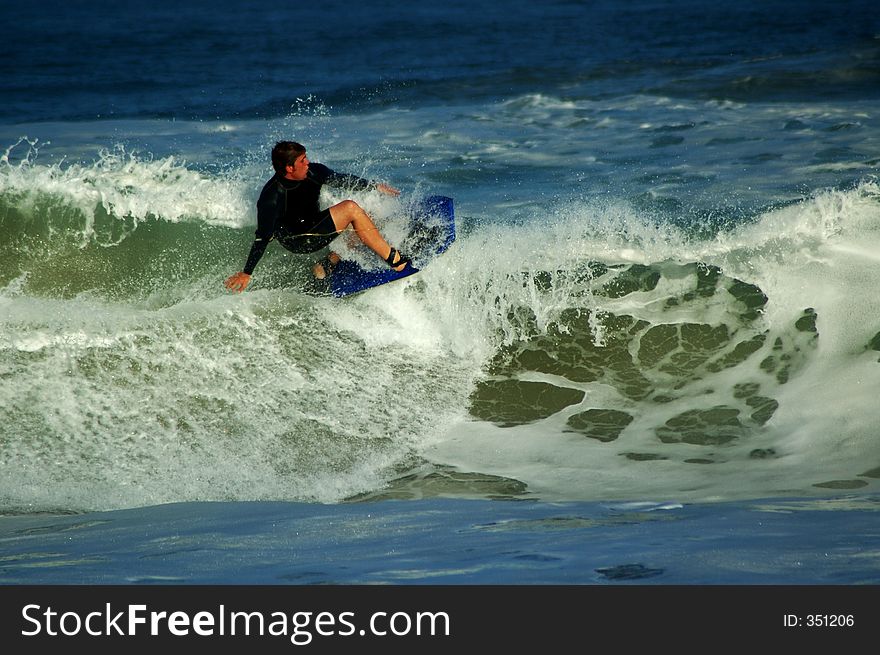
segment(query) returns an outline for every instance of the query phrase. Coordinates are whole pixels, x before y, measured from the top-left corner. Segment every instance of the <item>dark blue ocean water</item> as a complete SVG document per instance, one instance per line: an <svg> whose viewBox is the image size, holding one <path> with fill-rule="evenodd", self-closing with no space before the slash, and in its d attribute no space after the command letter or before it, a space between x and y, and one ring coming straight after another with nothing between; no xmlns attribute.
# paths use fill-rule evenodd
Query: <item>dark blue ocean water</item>
<svg viewBox="0 0 880 655"><path fill-rule="evenodd" d="M471 3L458 0L267 3L239 0L134 2L0 3L0 515L0 583L61 583L794 584L875 585L879 580L876 521L880 452L876 390L880 380L880 186L880 20L875 2L636 0ZM270 248L245 295L226 294L221 281L242 266L254 233L256 196L269 174L268 149L281 137L304 142L313 161L397 185L405 201L432 192L454 197L460 236L449 253L412 279L341 302L301 293L311 261ZM395 201L365 193L358 197L393 243L402 233Z"/></svg>
<svg viewBox="0 0 880 655"><path fill-rule="evenodd" d="M125 0L110 5L88 2L4 3L0 118L5 122L93 120L97 118L254 119L287 114L295 98L317 97L325 104L346 112L499 101L527 94L547 94L575 101L641 94L752 102L767 101L876 98L879 94L875 6L866 1L776 0L726 5L695 0L616 2L610 0L534 3L515 0L478 4L455 0L406 6L393 0L356 3L342 0L314 4L207 1L141 3Z"/></svg>

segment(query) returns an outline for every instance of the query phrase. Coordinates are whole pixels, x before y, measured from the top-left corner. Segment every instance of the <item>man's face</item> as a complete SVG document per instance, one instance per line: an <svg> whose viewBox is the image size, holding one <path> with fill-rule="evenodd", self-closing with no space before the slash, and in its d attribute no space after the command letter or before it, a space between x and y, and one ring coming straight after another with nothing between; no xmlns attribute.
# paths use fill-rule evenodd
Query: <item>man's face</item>
<svg viewBox="0 0 880 655"><path fill-rule="evenodd" d="M286 167L287 177L293 180L301 180L305 179L308 171L309 161L305 152L297 158L292 166L289 165Z"/></svg>

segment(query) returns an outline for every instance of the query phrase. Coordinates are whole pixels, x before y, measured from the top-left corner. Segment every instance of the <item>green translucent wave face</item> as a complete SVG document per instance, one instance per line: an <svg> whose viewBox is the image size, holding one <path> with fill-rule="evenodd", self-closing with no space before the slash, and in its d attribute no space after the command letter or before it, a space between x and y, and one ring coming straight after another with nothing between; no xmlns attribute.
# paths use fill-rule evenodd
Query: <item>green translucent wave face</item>
<svg viewBox="0 0 880 655"><path fill-rule="evenodd" d="M22 279L20 291L32 296L68 299L86 291L111 300L137 300L182 283L190 285L206 276L226 273L244 259L252 233L209 225L196 221L173 223L154 217L141 220L107 214L100 205L88 216L77 208L55 203L48 197L37 198L32 206L11 203L9 198L0 197L0 227L4 235L0 242L0 286L5 287L17 279Z"/></svg>
<svg viewBox="0 0 880 655"><path fill-rule="evenodd" d="M649 321L623 312L578 308L565 309L547 330L532 333L500 349L488 366L487 375L471 395L470 413L476 418L506 427L532 423L565 412L565 430L601 442L615 442L628 429L645 429L645 417L651 417L650 429L657 445L680 443L715 446L747 440L771 419L780 404L773 395L808 359L818 339L815 311L808 308L790 325L771 332L760 318L768 299L759 287L725 276L719 268L699 264L610 267L592 264L589 276L583 276L597 302L635 297L649 298L654 310ZM562 273L541 275L544 290L566 281ZM677 292L666 296L657 292L665 278L678 280ZM756 448L755 457L767 455ZM635 459L648 454L630 453Z"/></svg>

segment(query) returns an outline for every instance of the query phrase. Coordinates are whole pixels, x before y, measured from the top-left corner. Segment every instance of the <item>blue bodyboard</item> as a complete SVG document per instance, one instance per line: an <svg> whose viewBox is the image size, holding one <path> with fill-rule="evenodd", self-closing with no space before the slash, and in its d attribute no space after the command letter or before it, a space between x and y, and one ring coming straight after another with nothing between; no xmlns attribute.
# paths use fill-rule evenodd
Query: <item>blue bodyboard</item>
<svg viewBox="0 0 880 655"><path fill-rule="evenodd" d="M412 263L399 273L379 261L379 268L365 269L355 261L344 259L335 266L333 272L328 276L329 290L333 296L343 297L412 275L422 269L432 260L448 249L455 239L455 228L454 211L452 198L438 195L430 195L415 203L409 213L409 232L399 247L400 251L412 259Z"/></svg>

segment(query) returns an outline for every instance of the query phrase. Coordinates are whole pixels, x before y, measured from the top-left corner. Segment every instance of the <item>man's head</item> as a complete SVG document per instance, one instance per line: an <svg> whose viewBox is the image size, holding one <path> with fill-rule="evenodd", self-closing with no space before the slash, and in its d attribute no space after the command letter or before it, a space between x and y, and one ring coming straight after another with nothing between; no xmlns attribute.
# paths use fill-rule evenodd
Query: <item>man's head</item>
<svg viewBox="0 0 880 655"><path fill-rule="evenodd" d="M282 176L288 173L288 167L293 167L294 169L303 168L307 170L308 163L305 157L306 150L304 146L298 143L291 141L280 141L273 147L271 155L272 164L275 171Z"/></svg>

